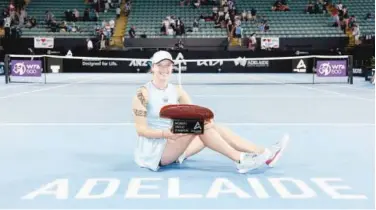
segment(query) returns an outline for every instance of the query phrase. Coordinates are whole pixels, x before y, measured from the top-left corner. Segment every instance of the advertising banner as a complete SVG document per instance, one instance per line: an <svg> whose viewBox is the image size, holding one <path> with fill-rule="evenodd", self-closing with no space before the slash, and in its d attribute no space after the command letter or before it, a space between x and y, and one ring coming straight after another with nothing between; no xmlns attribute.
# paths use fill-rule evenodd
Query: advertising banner
<svg viewBox="0 0 376 210"><path fill-rule="evenodd" d="M40 60L12 60L11 63L11 76L20 77L40 77L42 74L42 61Z"/></svg>
<svg viewBox="0 0 376 210"><path fill-rule="evenodd" d="M347 75L347 64L346 60L319 60L321 61L317 61L316 67L317 71L316 73L318 77L346 77Z"/></svg>

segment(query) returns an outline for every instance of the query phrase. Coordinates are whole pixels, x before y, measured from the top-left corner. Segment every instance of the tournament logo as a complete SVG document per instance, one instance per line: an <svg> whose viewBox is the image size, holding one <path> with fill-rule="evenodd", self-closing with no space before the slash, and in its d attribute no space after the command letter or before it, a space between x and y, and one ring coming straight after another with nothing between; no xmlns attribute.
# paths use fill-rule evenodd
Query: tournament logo
<svg viewBox="0 0 376 210"><path fill-rule="evenodd" d="M42 62L39 60L15 60L11 61L11 75L14 76L33 77L37 77L41 76L42 70Z"/></svg>
<svg viewBox="0 0 376 210"><path fill-rule="evenodd" d="M347 72L346 61L344 60L324 60L322 61L318 61L317 64L317 76L322 77L342 77L347 76Z"/></svg>

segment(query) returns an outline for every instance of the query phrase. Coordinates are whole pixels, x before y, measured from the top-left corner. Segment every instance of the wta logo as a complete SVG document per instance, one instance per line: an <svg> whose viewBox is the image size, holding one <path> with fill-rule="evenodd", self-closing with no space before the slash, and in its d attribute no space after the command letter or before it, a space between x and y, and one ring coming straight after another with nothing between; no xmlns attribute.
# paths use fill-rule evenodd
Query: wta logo
<svg viewBox="0 0 376 210"><path fill-rule="evenodd" d="M339 60L335 61L318 61L317 64L317 76L324 77L342 77L347 75L346 60Z"/></svg>
<svg viewBox="0 0 376 210"><path fill-rule="evenodd" d="M27 60L25 61L15 60L11 62L11 66L12 70L11 75L14 76L22 76L26 77L31 76L41 76L42 68L41 69L42 64L41 61L36 60L36 61Z"/></svg>

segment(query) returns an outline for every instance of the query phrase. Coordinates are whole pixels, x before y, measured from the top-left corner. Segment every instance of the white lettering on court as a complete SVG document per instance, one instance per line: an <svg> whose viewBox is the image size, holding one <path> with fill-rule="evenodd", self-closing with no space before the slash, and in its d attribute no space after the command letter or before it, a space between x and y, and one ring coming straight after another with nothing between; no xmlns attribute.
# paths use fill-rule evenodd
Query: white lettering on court
<svg viewBox="0 0 376 210"><path fill-rule="evenodd" d="M265 189L262 185L258 179L254 178L248 178L247 180L249 184L253 189L258 198L264 198L262 199L268 198L270 197L268 193L267 193Z"/></svg>
<svg viewBox="0 0 376 210"><path fill-rule="evenodd" d="M343 189L341 190L347 189L351 189L351 187L344 185L339 185L333 186L335 185L331 185L327 182L339 182L343 181L342 179L338 178L311 178L311 181L315 183L326 193L333 199L366 199L368 198L364 195L355 195L347 194L345 195L338 192L339 189Z"/></svg>
<svg viewBox="0 0 376 210"><path fill-rule="evenodd" d="M232 193L236 194L239 198L250 198L251 196L239 188L229 180L225 178L217 178L212 184L207 194L207 198L218 198L219 194L222 193ZM225 187L225 189L222 188Z"/></svg>
<svg viewBox="0 0 376 210"><path fill-rule="evenodd" d="M117 190L120 185L120 180L116 179L110 179L103 178L99 179L88 179L80 190L76 195L76 199L98 199L107 198L113 196L114 194ZM107 185L103 192L100 194L95 194L97 195L92 194L92 192L95 186L101 182L105 182Z"/></svg>
<svg viewBox="0 0 376 210"><path fill-rule="evenodd" d="M38 189L22 197L22 199L33 199L37 197L37 196L46 195L54 195L56 199L68 199L69 188L68 179L58 179L54 181L45 185Z"/></svg>
<svg viewBox="0 0 376 210"><path fill-rule="evenodd" d="M159 188L159 186L158 185L144 184L141 182L160 181L163 179L161 178L132 178L129 183L127 192L125 196L127 198L148 198L146 199L155 198L160 198L160 194L140 194L140 190L143 189L154 190Z"/></svg>
<svg viewBox="0 0 376 210"><path fill-rule="evenodd" d="M200 194L181 194L180 191L180 182L179 178L169 178L168 183L168 197L171 198L191 198L189 199L196 198L201 198L204 196Z"/></svg>
<svg viewBox="0 0 376 210"><path fill-rule="evenodd" d="M314 190L313 190L305 183L301 180L290 178L269 178L270 182L282 198L289 199L305 199L314 197L317 195ZM283 183L284 182L289 182L294 184L301 190L301 194L292 194L286 187Z"/></svg>

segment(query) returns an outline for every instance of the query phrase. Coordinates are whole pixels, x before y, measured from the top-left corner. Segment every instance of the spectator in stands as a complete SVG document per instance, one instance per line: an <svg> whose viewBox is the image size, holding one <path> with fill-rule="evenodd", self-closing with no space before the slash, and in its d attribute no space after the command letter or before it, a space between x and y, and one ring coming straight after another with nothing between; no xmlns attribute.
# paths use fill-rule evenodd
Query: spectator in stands
<svg viewBox="0 0 376 210"><path fill-rule="evenodd" d="M213 20L214 18L218 13L218 7L216 6L215 5L212 9L212 14Z"/></svg>
<svg viewBox="0 0 376 210"><path fill-rule="evenodd" d="M199 0L195 0L195 2L193 4L194 8L199 8L201 4L201 1Z"/></svg>
<svg viewBox="0 0 376 210"><path fill-rule="evenodd" d="M99 12L97 11L95 11L94 21L98 21L99 19Z"/></svg>
<svg viewBox="0 0 376 210"><path fill-rule="evenodd" d="M314 5L314 13L317 14L323 13L322 8L321 10L322 6L320 2L320 0L317 0L315 4Z"/></svg>
<svg viewBox="0 0 376 210"><path fill-rule="evenodd" d="M231 20L228 20L226 26L227 31L228 35L228 37L231 37L231 33L233 28L233 25Z"/></svg>
<svg viewBox="0 0 376 210"><path fill-rule="evenodd" d="M340 18L340 25L341 29L345 34L347 30L347 24L346 19L342 18Z"/></svg>
<svg viewBox="0 0 376 210"><path fill-rule="evenodd" d="M243 32L243 30L241 26L235 25L234 33L234 37L238 38L242 38Z"/></svg>
<svg viewBox="0 0 376 210"><path fill-rule="evenodd" d="M112 35L111 30L111 26L109 22L107 23L106 24L103 31L105 35L106 39L110 39Z"/></svg>
<svg viewBox="0 0 376 210"><path fill-rule="evenodd" d="M288 11L290 10L287 4L281 0L278 0L273 4L272 9L274 11Z"/></svg>
<svg viewBox="0 0 376 210"><path fill-rule="evenodd" d="M349 17L348 10L346 6L344 6L342 10L341 15L344 19L348 19Z"/></svg>
<svg viewBox="0 0 376 210"><path fill-rule="evenodd" d="M131 10L131 3L129 0L125 5L124 11L126 16L128 16Z"/></svg>
<svg viewBox="0 0 376 210"><path fill-rule="evenodd" d="M267 21L266 20L260 24L259 28L261 32L265 32L269 31L269 26Z"/></svg>
<svg viewBox="0 0 376 210"><path fill-rule="evenodd" d="M76 9L74 9L73 12L73 17L72 15L73 19L74 22L79 21L80 15L79 16L79 11Z"/></svg>
<svg viewBox="0 0 376 210"><path fill-rule="evenodd" d="M111 34L111 37L113 35L115 26L115 22L112 18L109 22Z"/></svg>
<svg viewBox="0 0 376 210"><path fill-rule="evenodd" d="M34 17L30 17L26 22L25 27L30 29L36 26L37 23L35 18Z"/></svg>
<svg viewBox="0 0 376 210"><path fill-rule="evenodd" d="M252 8L251 11L251 19L249 20L254 21L255 21L257 17L257 10L254 8Z"/></svg>
<svg viewBox="0 0 376 210"><path fill-rule="evenodd" d="M248 49L249 49L253 51L255 51L257 45L256 34L257 33L252 33L248 38Z"/></svg>
<svg viewBox="0 0 376 210"><path fill-rule="evenodd" d="M334 22L332 26L335 27L339 27L340 25L340 21L338 11L334 11L332 15L333 19Z"/></svg>
<svg viewBox="0 0 376 210"><path fill-rule="evenodd" d="M105 7L104 12L107 13L110 8L110 4L109 1L111 0L109 0L105 2Z"/></svg>
<svg viewBox="0 0 376 210"><path fill-rule="evenodd" d="M185 27L183 22L179 16L175 22L176 27L175 29L176 35L181 35L185 34Z"/></svg>
<svg viewBox="0 0 376 210"><path fill-rule="evenodd" d="M117 18L119 18L121 14L121 10L119 5L116 9L116 14Z"/></svg>
<svg viewBox="0 0 376 210"><path fill-rule="evenodd" d="M11 19L14 19L15 17L16 10L13 0L11 0L8 8L9 14Z"/></svg>
<svg viewBox="0 0 376 210"><path fill-rule="evenodd" d="M93 50L93 41L92 43L91 39L88 39L86 40L87 44L87 50L89 51Z"/></svg>
<svg viewBox="0 0 376 210"><path fill-rule="evenodd" d="M183 50L184 49L184 45L181 39L179 39L178 43L175 44L174 49L177 50Z"/></svg>
<svg viewBox="0 0 376 210"><path fill-rule="evenodd" d="M356 45L360 44L360 38L359 40L360 36L360 30L358 24L354 24L352 30L352 35L354 36L355 40L355 44L358 44Z"/></svg>
<svg viewBox="0 0 376 210"><path fill-rule="evenodd" d="M372 14L371 13L367 13L365 17L365 20L372 20Z"/></svg>
<svg viewBox="0 0 376 210"><path fill-rule="evenodd" d="M8 15L4 20L4 28L5 38L10 38L11 32L11 17Z"/></svg>
<svg viewBox="0 0 376 210"><path fill-rule="evenodd" d="M84 12L83 19L83 21L90 21L90 12L89 8L86 8Z"/></svg>
<svg viewBox="0 0 376 210"><path fill-rule="evenodd" d="M71 32L80 32L80 27L75 24L77 23L72 23Z"/></svg>
<svg viewBox="0 0 376 210"><path fill-rule="evenodd" d="M193 23L193 32L198 32L199 30L199 19L196 18Z"/></svg>
<svg viewBox="0 0 376 210"><path fill-rule="evenodd" d="M100 50L102 50L106 48L106 38L103 32L102 34L101 32L100 37Z"/></svg>
<svg viewBox="0 0 376 210"><path fill-rule="evenodd" d="M135 26L133 26L129 29L128 33L130 38L135 38L136 37Z"/></svg>
<svg viewBox="0 0 376 210"><path fill-rule="evenodd" d="M356 18L353 14L347 21L347 26L348 28L352 28L355 22L356 22Z"/></svg>
<svg viewBox="0 0 376 210"><path fill-rule="evenodd" d="M45 23L49 26L52 20L54 20L54 16L52 12L48 11L46 11L45 14Z"/></svg>
<svg viewBox="0 0 376 210"><path fill-rule="evenodd" d="M306 8L306 13L312 14L313 12L314 14L314 6L312 2L312 0L310 0L308 3L307 7Z"/></svg>
<svg viewBox="0 0 376 210"><path fill-rule="evenodd" d="M72 11L68 9L68 11L67 9L64 13L66 22L67 21L72 21L73 12Z"/></svg>
<svg viewBox="0 0 376 210"><path fill-rule="evenodd" d="M338 10L342 10L343 6L342 1L340 0L336 6L336 7Z"/></svg>
<svg viewBox="0 0 376 210"><path fill-rule="evenodd" d="M246 10L242 10L244 11L241 13L241 20L243 21L247 21L247 14Z"/></svg>

